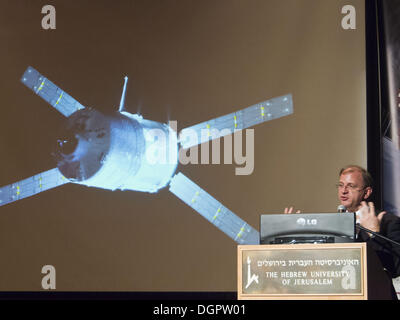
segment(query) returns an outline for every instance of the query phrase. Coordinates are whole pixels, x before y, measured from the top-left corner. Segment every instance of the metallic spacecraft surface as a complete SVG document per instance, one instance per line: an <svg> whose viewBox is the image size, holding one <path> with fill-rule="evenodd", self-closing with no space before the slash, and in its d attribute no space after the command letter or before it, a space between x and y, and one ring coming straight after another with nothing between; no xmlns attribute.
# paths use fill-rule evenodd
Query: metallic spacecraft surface
<svg viewBox="0 0 400 320"><path fill-rule="evenodd" d="M154 193L169 185L169 191L179 198L239 244L259 244L259 232L253 228L184 175L176 172L178 164L180 147L185 149L261 123L289 115L293 113L293 104L291 94L265 101L227 115L220 117L183 129L178 135L169 125L145 119L137 114L132 114L124 110L124 103L128 78L125 79L119 110L112 114L107 115L91 108L85 107L33 68L28 66L20 81L51 105L66 117L61 137L57 140L57 149L54 155L57 162L57 167L0 188L0 206L29 197L52 188L68 183L72 183L111 190L129 190ZM203 134L204 130L209 131L213 130L220 134ZM187 139L194 133L196 139Z"/></svg>

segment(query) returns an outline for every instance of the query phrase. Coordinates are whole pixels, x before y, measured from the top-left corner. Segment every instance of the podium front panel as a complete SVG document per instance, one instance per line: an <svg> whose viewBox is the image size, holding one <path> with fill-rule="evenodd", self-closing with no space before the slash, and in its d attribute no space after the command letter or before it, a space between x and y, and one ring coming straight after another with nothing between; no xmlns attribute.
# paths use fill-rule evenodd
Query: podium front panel
<svg viewBox="0 0 400 320"><path fill-rule="evenodd" d="M367 299L366 254L366 243L341 243L339 244L302 244L280 245L244 245L238 246L238 299L353 299Z"/></svg>

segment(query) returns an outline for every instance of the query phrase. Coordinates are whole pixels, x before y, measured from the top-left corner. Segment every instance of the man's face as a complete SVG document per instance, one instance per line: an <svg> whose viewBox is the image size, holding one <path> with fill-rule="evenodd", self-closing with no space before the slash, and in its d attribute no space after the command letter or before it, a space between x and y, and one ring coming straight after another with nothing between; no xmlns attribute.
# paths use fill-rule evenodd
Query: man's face
<svg viewBox="0 0 400 320"><path fill-rule="evenodd" d="M338 192L338 196L340 203L346 207L348 211L353 212L357 211L359 207L361 202L367 199L372 192L372 189L369 187L365 188L362 175L360 171L344 171L340 177L339 182Z"/></svg>

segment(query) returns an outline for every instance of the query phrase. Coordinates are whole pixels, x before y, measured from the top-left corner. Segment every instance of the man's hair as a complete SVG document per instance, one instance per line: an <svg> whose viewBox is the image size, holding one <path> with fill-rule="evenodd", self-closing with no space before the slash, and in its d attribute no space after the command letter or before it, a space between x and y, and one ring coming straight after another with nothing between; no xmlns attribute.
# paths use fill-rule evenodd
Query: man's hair
<svg viewBox="0 0 400 320"><path fill-rule="evenodd" d="M364 185L365 189L366 187L370 187L373 188L373 179L370 173L365 169L360 166L356 165L349 165L344 167L340 170L339 177L344 173L359 171L362 175Z"/></svg>

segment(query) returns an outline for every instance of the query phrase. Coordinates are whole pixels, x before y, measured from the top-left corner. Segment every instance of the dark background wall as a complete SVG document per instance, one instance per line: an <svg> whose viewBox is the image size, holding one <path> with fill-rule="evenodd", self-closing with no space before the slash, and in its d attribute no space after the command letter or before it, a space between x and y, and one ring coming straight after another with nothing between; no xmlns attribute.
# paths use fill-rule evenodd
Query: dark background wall
<svg viewBox="0 0 400 320"><path fill-rule="evenodd" d="M294 115L255 127L255 169L251 176L235 176L235 165L180 165L178 169L258 230L260 213L281 213L285 206L294 205L306 212L335 212L337 205L335 185L339 168L349 163L366 164L364 0L350 1L357 11L357 30L343 30L341 9L348 1L290 0L223 0L187 1L181 0L55 1L1 0L0 5L0 151L0 185L6 185L54 167L50 153L55 141L55 133L63 120L62 116L18 81L27 66L31 65L83 104L104 111L118 109L124 74L130 76L125 107L132 113L140 112L146 118L162 122L177 120L179 129L228 113L276 96L293 93ZM165 189L156 194L100 190L69 184L0 208L0 290L41 290L42 265L52 264L57 270L57 290L202 291L236 291L236 243L226 236ZM47 3L56 7L56 30L43 30L41 9Z"/></svg>

